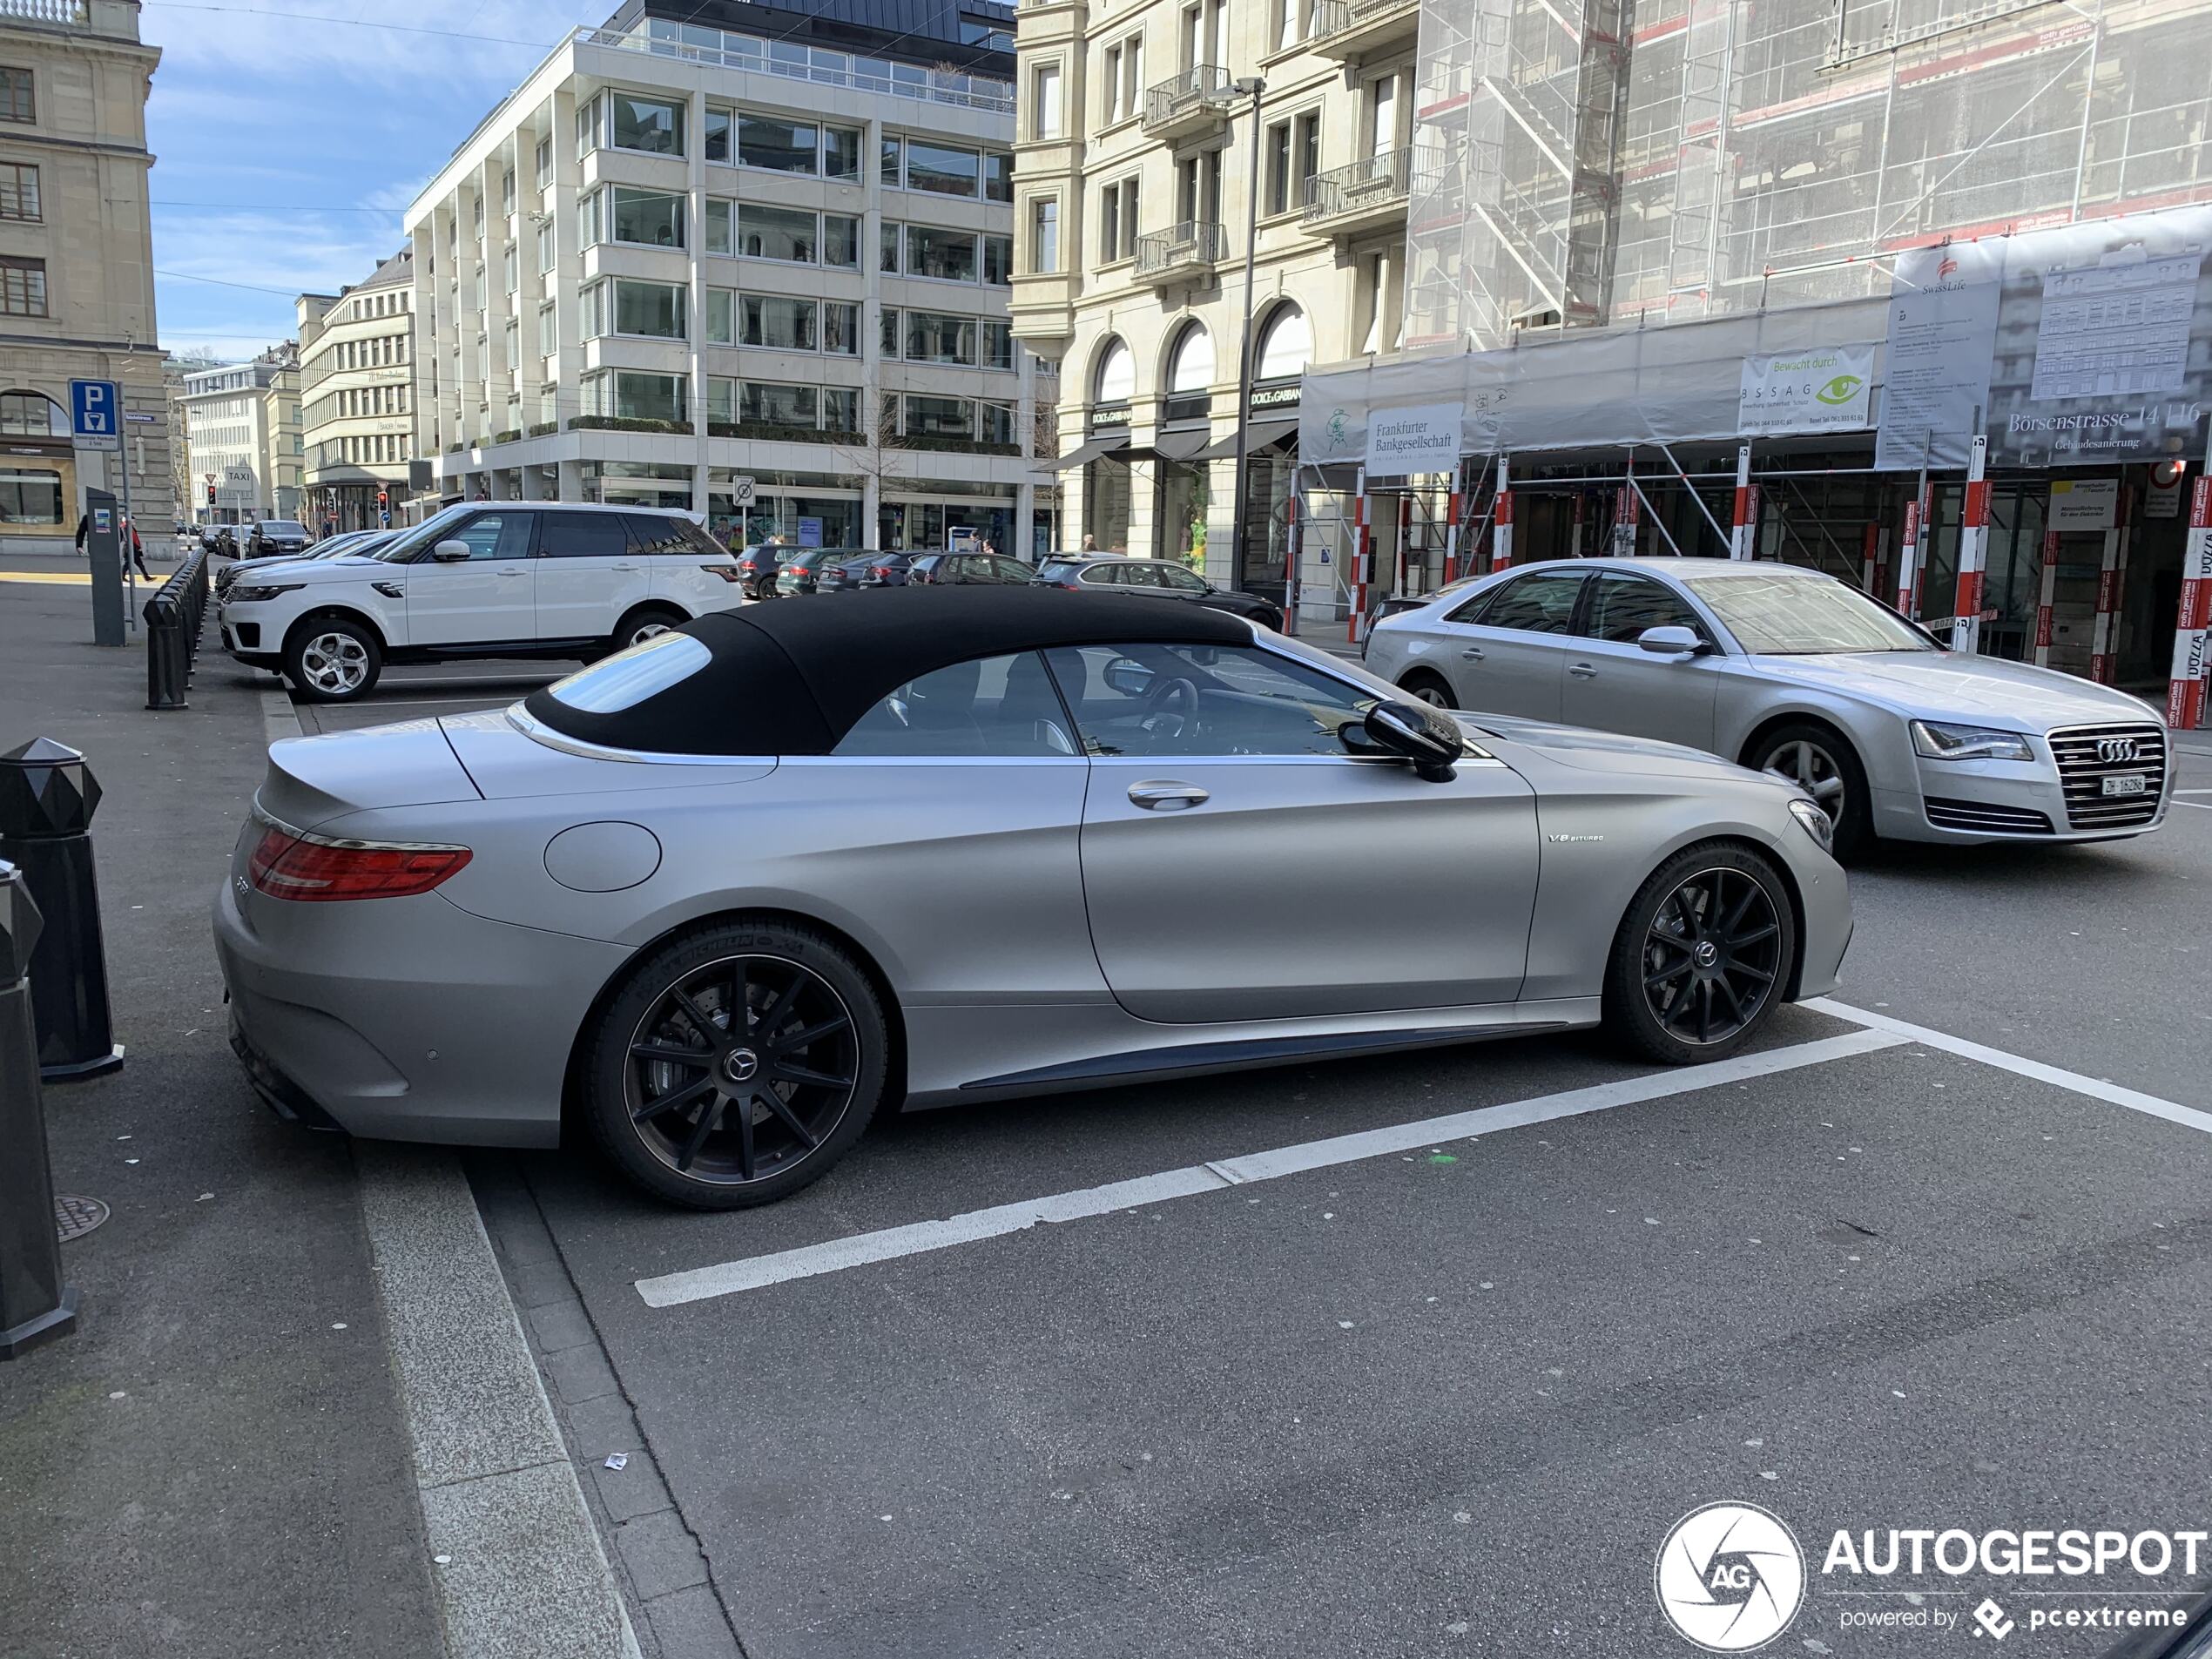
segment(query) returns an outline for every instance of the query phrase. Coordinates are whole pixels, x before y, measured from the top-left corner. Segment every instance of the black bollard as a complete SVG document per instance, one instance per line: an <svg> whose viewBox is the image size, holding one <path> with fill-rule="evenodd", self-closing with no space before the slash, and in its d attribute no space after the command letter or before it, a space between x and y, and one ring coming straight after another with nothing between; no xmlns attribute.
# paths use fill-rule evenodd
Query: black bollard
<svg viewBox="0 0 2212 1659"><path fill-rule="evenodd" d="M42 737L0 757L0 858L16 864L44 923L29 968L34 988L39 1074L50 1084L99 1076L121 1067L122 1055L113 1041L90 821L102 792L80 753Z"/></svg>
<svg viewBox="0 0 2212 1659"><path fill-rule="evenodd" d="M39 911L15 866L0 860L0 1360L13 1359L38 1344L66 1334L76 1323L77 1292L63 1285L28 968L41 931Z"/></svg>

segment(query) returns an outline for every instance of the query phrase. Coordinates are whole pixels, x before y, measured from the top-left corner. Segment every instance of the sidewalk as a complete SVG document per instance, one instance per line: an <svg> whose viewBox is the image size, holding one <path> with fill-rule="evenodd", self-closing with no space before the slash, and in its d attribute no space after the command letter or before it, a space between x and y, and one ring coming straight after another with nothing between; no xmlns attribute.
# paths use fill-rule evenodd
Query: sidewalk
<svg viewBox="0 0 2212 1659"><path fill-rule="evenodd" d="M143 647L93 648L86 586L0 581L0 750L45 735L84 752L105 794L93 823L117 1038L128 1051L119 1074L44 1093L57 1190L105 1200L112 1218L62 1249L64 1271L82 1296L77 1332L0 1369L0 1652L13 1659L141 1659L141 1656L439 1656L448 1651L348 1143L282 1126L246 1089L230 1052L208 921L209 903L263 766L260 697L220 656L202 658L189 711L146 713Z"/></svg>

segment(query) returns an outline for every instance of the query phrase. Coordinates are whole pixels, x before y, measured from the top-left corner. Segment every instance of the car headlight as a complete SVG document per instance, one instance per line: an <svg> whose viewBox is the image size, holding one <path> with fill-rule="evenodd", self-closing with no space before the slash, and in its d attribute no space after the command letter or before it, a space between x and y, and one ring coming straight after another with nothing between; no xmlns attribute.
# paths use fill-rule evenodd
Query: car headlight
<svg viewBox="0 0 2212 1659"><path fill-rule="evenodd" d="M1824 852L1832 852L1833 826L1827 814L1813 801L1802 796L1789 799L1787 804L1791 815Z"/></svg>
<svg viewBox="0 0 2212 1659"><path fill-rule="evenodd" d="M2033 762L2036 756L2027 738L2019 732L1913 719L1910 726L1916 752L1925 758L1950 760L1993 759Z"/></svg>
<svg viewBox="0 0 2212 1659"><path fill-rule="evenodd" d="M298 590L304 583L254 585L233 584L227 591L227 601L232 604L263 602L288 592Z"/></svg>

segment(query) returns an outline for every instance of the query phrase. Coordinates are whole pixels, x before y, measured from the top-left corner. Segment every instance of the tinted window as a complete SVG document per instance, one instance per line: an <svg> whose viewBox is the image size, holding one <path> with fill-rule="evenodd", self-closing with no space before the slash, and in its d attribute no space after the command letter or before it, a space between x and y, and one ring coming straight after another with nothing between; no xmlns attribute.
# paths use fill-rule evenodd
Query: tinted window
<svg viewBox="0 0 2212 1659"><path fill-rule="evenodd" d="M1609 572L1599 574L1592 593L1584 634L1612 643L1632 644L1648 629L1662 626L1689 627L1703 635L1704 631L1687 602L1661 583L1647 577Z"/></svg>
<svg viewBox="0 0 2212 1659"><path fill-rule="evenodd" d="M471 561L521 556L526 552L530 525L529 515L478 514L462 525L443 529L436 541L425 550L425 559L436 546L455 540L468 545Z"/></svg>
<svg viewBox="0 0 2212 1659"><path fill-rule="evenodd" d="M686 521L658 515L631 514L626 516L627 531L632 551L644 554L687 551L680 531Z"/></svg>
<svg viewBox="0 0 2212 1659"><path fill-rule="evenodd" d="M1075 755L1065 714L1040 658L1033 652L959 664L921 677L872 706L832 752L840 756L916 757L1001 756L1044 757Z"/></svg>
<svg viewBox="0 0 2212 1659"><path fill-rule="evenodd" d="M1478 620L1485 626L1541 633L1564 634L1568 631L1576 595L1585 577L1584 571L1534 573L1514 579L1488 597L1488 604L1468 620Z"/></svg>
<svg viewBox="0 0 2212 1659"><path fill-rule="evenodd" d="M1055 678L1073 706L1086 752L1099 756L1347 755L1342 730L1360 725L1379 697L1296 663L1255 649L1145 644L1056 649L1047 653Z"/></svg>
<svg viewBox="0 0 2212 1659"><path fill-rule="evenodd" d="M1063 560L1046 560L1039 568L1036 574L1042 579L1058 583L1080 571L1081 566L1077 563Z"/></svg>
<svg viewBox="0 0 2212 1659"><path fill-rule="evenodd" d="M1126 568L1118 564L1099 563L1081 570L1080 578L1084 583L1097 585L1122 585L1128 574Z"/></svg>
<svg viewBox="0 0 2212 1659"><path fill-rule="evenodd" d="M631 550L622 515L551 512L543 515L538 556L550 558L600 557L612 558L627 555Z"/></svg>
<svg viewBox="0 0 2212 1659"><path fill-rule="evenodd" d="M1192 572L1177 566L1162 564L1155 567L1160 586L1181 591L1202 593L1207 591L1207 583Z"/></svg>
<svg viewBox="0 0 2212 1659"><path fill-rule="evenodd" d="M999 580L1012 583L1026 583L1032 574L1028 567L1018 561L1004 557L996 557L988 561Z"/></svg>

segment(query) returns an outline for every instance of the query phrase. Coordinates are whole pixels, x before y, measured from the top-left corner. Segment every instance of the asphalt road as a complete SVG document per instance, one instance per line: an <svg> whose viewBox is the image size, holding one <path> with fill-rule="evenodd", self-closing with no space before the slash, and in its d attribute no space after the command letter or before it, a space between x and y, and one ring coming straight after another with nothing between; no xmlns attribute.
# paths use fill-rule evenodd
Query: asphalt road
<svg viewBox="0 0 2212 1659"><path fill-rule="evenodd" d="M2128 1104L2127 1089L2202 1109L2212 1103L2205 887L2212 883L2212 737L2183 740L2182 788L2205 791L2156 836L2066 850L1887 850L1853 873L1858 925L1840 1002L2001 1050L1998 1064L1903 1039L1837 1045L1858 1028L1810 1009L1788 1009L1762 1038L1766 1074L1710 1081L1660 1076L1651 1096L1546 1121L1562 1093L1653 1076L1590 1040L1541 1040L941 1112L881 1123L830 1178L765 1211L676 1215L632 1196L582 1153L518 1160L631 1413L611 1433L603 1413L569 1414L572 1447L619 1540L635 1506L626 1482L662 1480L752 1656L1687 1655L1653 1594L1654 1555L1673 1522L1703 1503L1763 1505L1807 1552L1809 1590L1774 1651L1904 1656L1978 1652L1972 1610L1986 1598L2036 1656L2104 1654L2115 1632L2028 1630L2037 1611L2169 1604L2141 1594L2088 1595L2080 1580L1850 1578L1819 1572L1837 1529L2204 1527L2212 1487L2212 1135ZM1500 1126L1278 1177L655 1306L638 1287L664 1276L1447 1113L1536 1103ZM498 705L548 676L527 664L400 669L358 710L301 710L311 730ZM725 1650L641 1618L640 1640L665 1655ZM2087 1587L2183 1588L2180 1572Z"/></svg>

